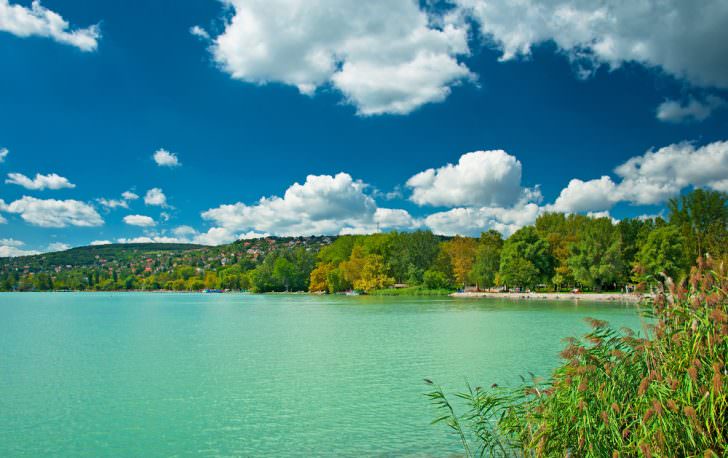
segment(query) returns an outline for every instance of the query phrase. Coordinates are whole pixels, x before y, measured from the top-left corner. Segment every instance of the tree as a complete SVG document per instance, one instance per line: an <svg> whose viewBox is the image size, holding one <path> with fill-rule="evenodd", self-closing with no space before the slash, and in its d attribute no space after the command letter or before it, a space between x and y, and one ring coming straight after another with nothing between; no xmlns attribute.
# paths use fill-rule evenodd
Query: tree
<svg viewBox="0 0 728 458"><path fill-rule="evenodd" d="M290 261L282 256L276 259L273 265L272 276L273 281L286 291L290 290L291 283L296 275L296 266Z"/></svg>
<svg viewBox="0 0 728 458"><path fill-rule="evenodd" d="M453 239L442 244L442 250L448 254L451 262L453 275L458 285L466 286L470 279L469 276L472 269L475 258L477 243L474 239L460 236L453 237Z"/></svg>
<svg viewBox="0 0 728 458"><path fill-rule="evenodd" d="M475 258L470 275L471 278L478 286L489 287L493 286L500 266L501 251L504 243L501 234L495 230L490 230L481 234L476 250Z"/></svg>
<svg viewBox="0 0 728 458"><path fill-rule="evenodd" d="M427 289L450 289L452 285L450 280L443 272L434 270L426 270L423 275L423 283Z"/></svg>
<svg viewBox="0 0 728 458"><path fill-rule="evenodd" d="M499 271L501 282L507 286L515 286L532 287L540 283L547 283L551 278L553 270L553 258L549 251L549 245L547 241L540 238L534 226L528 226L518 230L507 239L503 246ZM535 270L535 277L530 274ZM528 261L527 264L521 261ZM518 281L514 282L517 277Z"/></svg>
<svg viewBox="0 0 728 458"><path fill-rule="evenodd" d="M668 203L669 213L669 223L679 228L686 239L686 255L691 259L696 259L707 254L715 258L720 258L728 253L728 203L728 194L715 191L708 191L701 189L696 189L686 195L671 199Z"/></svg>
<svg viewBox="0 0 728 458"><path fill-rule="evenodd" d="M676 281L686 274L690 263L684 251L685 239L679 228L672 226L666 226L652 230L636 256L636 271L640 273L636 276L638 281L648 281L652 279L659 279L660 274L665 273Z"/></svg>
<svg viewBox="0 0 728 458"><path fill-rule="evenodd" d="M370 253L365 259L359 278L352 284L356 290L368 291L385 288L394 284L394 279L387 275L383 256Z"/></svg>
<svg viewBox="0 0 728 458"><path fill-rule="evenodd" d="M333 263L321 263L312 270L310 276L309 291L314 292L326 292L330 290L329 279L329 274L336 269Z"/></svg>
<svg viewBox="0 0 728 458"><path fill-rule="evenodd" d="M619 231L609 218L598 218L590 220L581 233L577 242L571 245L571 254L567 263L574 273L575 279L582 284L596 290L601 290L604 286L612 284L618 281L622 272L621 239Z"/></svg>
<svg viewBox="0 0 728 458"><path fill-rule="evenodd" d="M501 266L499 273L501 282L510 287L533 288L538 282L540 278L539 271L532 262L522 257L513 257L506 263Z"/></svg>

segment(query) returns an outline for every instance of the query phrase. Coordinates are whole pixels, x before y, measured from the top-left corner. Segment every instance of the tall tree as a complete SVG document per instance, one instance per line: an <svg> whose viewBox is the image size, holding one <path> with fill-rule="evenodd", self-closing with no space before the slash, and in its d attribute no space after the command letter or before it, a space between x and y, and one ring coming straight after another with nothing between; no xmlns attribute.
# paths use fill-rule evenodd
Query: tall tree
<svg viewBox="0 0 728 458"><path fill-rule="evenodd" d="M678 227L672 226L665 226L654 230L650 233L645 242L641 247L636 257L635 273L638 281L661 280L660 275L664 273L677 281L687 273L690 262L686 256L684 248L685 238Z"/></svg>
<svg viewBox="0 0 728 458"><path fill-rule="evenodd" d="M480 287L490 287L495 285L496 276L499 270L500 266L501 251L504 243L500 233L494 230L490 230L481 234L477 245L474 263L471 272L471 279Z"/></svg>
<svg viewBox="0 0 728 458"><path fill-rule="evenodd" d="M513 234L505 241L501 255L500 270L501 282L507 286L517 286L532 287L539 283L548 283L553 273L553 258L550 252L548 242L540 237L534 226L528 226L520 229ZM520 260L528 261L535 269L535 277L519 275L519 279L528 278L528 284L514 284L514 271L525 272L527 265Z"/></svg>
<svg viewBox="0 0 728 458"><path fill-rule="evenodd" d="M597 218L589 221L583 229L578 241L571 245L571 254L568 261L569 266L573 270L575 279L579 282L588 287L599 290L606 286L612 285L619 280L622 271L621 242L621 234L610 218Z"/></svg>
<svg viewBox="0 0 728 458"><path fill-rule="evenodd" d="M696 189L686 195L671 199L668 203L669 213L669 223L680 228L687 241L686 247L688 256L695 259L708 254L715 258L720 258L728 254L728 194L720 192L700 189Z"/></svg>
<svg viewBox="0 0 728 458"><path fill-rule="evenodd" d="M455 280L458 285L466 286L469 281L469 275L472 269L475 258L477 243L473 238L457 236L442 244L442 249L449 255L451 262L452 270Z"/></svg>

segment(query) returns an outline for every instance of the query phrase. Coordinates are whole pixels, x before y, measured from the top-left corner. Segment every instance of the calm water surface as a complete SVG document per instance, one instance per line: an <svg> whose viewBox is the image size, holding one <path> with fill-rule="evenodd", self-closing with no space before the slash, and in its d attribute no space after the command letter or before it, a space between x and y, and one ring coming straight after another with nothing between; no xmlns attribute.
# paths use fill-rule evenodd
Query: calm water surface
<svg viewBox="0 0 728 458"><path fill-rule="evenodd" d="M445 456L459 452L457 440L441 426L429 426L435 414L424 395L423 377L430 377L452 391L462 388L466 380L482 385L515 383L528 371L546 375L557 363L563 337L580 334L588 329L582 318L589 316L636 328L641 324L633 305L557 302L396 298L165 294L0 294L0 456Z"/></svg>

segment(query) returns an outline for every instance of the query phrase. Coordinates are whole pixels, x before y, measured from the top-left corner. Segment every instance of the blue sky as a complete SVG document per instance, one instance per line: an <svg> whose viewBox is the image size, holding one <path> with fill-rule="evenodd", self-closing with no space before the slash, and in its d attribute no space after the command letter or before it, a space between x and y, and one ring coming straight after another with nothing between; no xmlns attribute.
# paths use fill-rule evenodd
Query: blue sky
<svg viewBox="0 0 728 458"><path fill-rule="evenodd" d="M637 0L630 7L614 1L529 1L518 11L506 0L456 0L430 8L405 0L363 3L354 1L222 0L125 2L65 0L47 0L33 7L31 2L0 0L0 176L0 256L96 243L138 240L187 241L216 244L259 234L361 233L379 230L429 228L438 233L475 235L492 227L507 235L545 211L596 213L618 218L660 214L666 199L697 186L728 191L728 93L728 8L723 1L707 1L700 10L676 1ZM160 149L174 154L178 165L160 164L153 159ZM121 198L127 190L140 198Z"/></svg>

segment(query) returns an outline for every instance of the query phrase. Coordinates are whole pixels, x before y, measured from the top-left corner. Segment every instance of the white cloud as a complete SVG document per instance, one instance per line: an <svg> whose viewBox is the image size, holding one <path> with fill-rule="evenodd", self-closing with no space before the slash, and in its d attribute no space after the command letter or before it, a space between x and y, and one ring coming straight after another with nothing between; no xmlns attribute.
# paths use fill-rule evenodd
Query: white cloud
<svg viewBox="0 0 728 458"><path fill-rule="evenodd" d="M3 163L7 157L9 153L9 150L6 148L0 148L0 163Z"/></svg>
<svg viewBox="0 0 728 458"><path fill-rule="evenodd" d="M46 175L36 174L34 180L20 173L9 173L5 183L18 185L30 190L43 190L47 189L56 190L66 188L75 188L74 184L70 183L68 179L53 173Z"/></svg>
<svg viewBox="0 0 728 458"><path fill-rule="evenodd" d="M587 181L586 182L578 179L572 179L569 183L567 187L563 189L553 205L547 207L549 211L553 211L567 213L573 213L589 211L601 211L610 209L618 200L616 193L616 185L609 176L602 176L601 178Z"/></svg>
<svg viewBox="0 0 728 458"><path fill-rule="evenodd" d="M191 242L198 244L214 246L223 244L230 243L241 238L241 237L235 234L228 229L220 227L212 227L205 233L195 235Z"/></svg>
<svg viewBox="0 0 728 458"><path fill-rule="evenodd" d="M144 198L145 204L149 206L156 206L167 207L167 200L166 196L160 188L153 188L148 190Z"/></svg>
<svg viewBox="0 0 728 458"><path fill-rule="evenodd" d="M131 191L126 191L122 193L122 198L127 201L134 200L138 199L139 197L138 195Z"/></svg>
<svg viewBox="0 0 728 458"><path fill-rule="evenodd" d="M123 218L124 223L134 226L145 227L152 227L156 225L156 223L153 218L143 215L128 215Z"/></svg>
<svg viewBox="0 0 728 458"><path fill-rule="evenodd" d="M54 252L65 251L71 248L72 247L68 244L60 242L56 242L49 244L45 251L46 252Z"/></svg>
<svg viewBox="0 0 728 458"><path fill-rule="evenodd" d="M100 226L105 222L91 205L75 200L61 200L49 199L45 200L27 196L21 198L7 205L5 211L15 214L19 214L24 221L36 226L52 228L63 228L68 226L87 227Z"/></svg>
<svg viewBox="0 0 728 458"><path fill-rule="evenodd" d="M153 159L158 166L167 167L176 167L181 165L177 156L175 153L172 153L164 149L160 149L153 154Z"/></svg>
<svg viewBox="0 0 728 458"><path fill-rule="evenodd" d="M486 40L502 51L501 61L529 55L533 46L551 40L580 67L580 75L585 76L603 63L614 69L626 62L637 62L649 67L659 67L668 73L697 85L706 86L728 87L728 9L725 0L704 0L699 5L681 0L519 0L455 0L464 15L469 15L477 21Z"/></svg>
<svg viewBox="0 0 728 458"><path fill-rule="evenodd" d="M705 120L716 110L726 105L726 101L716 96L708 96L703 102L692 97L684 104L675 100L666 100L658 106L656 116L659 120L672 123L691 122L697 122Z"/></svg>
<svg viewBox="0 0 728 458"><path fill-rule="evenodd" d="M90 246L99 246L112 244L112 242L108 240L95 240L90 243Z"/></svg>
<svg viewBox="0 0 728 458"><path fill-rule="evenodd" d="M96 201L103 206L109 209L122 208L128 208L128 202L122 199L120 200L100 198Z"/></svg>
<svg viewBox="0 0 728 458"><path fill-rule="evenodd" d="M10 4L8 0L0 0L0 31L5 31L20 37L38 36L51 38L60 43L67 44L87 52L96 50L100 36L99 27L95 25L85 28L72 29L69 24L61 15L42 6L40 1L34 0L29 8L16 4Z"/></svg>
<svg viewBox="0 0 728 458"><path fill-rule="evenodd" d="M40 253L34 250L25 250L19 247L25 246L25 243L21 241L13 239L0 239L0 258L5 257L10 257L27 256L32 255Z"/></svg>
<svg viewBox="0 0 728 458"><path fill-rule="evenodd" d="M151 236L143 236L132 238L121 238L117 239L117 243L129 244L138 243L187 243L187 241L178 239L179 238L157 235Z"/></svg>
<svg viewBox="0 0 728 458"><path fill-rule="evenodd" d="M214 38L211 49L215 60L223 70L236 79L258 84L277 82L297 87L302 94L312 95L320 87L330 84L342 92L347 101L355 106L360 115L406 114L427 103L440 102L448 96L452 86L474 77L457 58L468 54L467 26L454 24L449 17L430 17L412 0L379 0L371 3L358 0L319 0L313 4L306 0L223 0L234 12L222 34Z"/></svg>
<svg viewBox="0 0 728 458"><path fill-rule="evenodd" d="M424 219L424 224L437 234L476 236L485 231L492 229L498 231L507 236L524 226L533 224L542 210L537 204L523 201L509 208L500 207L456 208L447 211L431 214Z"/></svg>
<svg viewBox="0 0 728 458"><path fill-rule="evenodd" d="M706 187L718 190L726 190L728 182L728 141L719 141L696 148L692 143L683 143L673 144L630 159L614 170L622 179L618 186L618 198L637 204L658 204L676 195L687 186Z"/></svg>
<svg viewBox="0 0 728 458"><path fill-rule="evenodd" d="M274 196L261 198L254 206L241 203L220 206L202 213L202 217L227 230L232 234L249 231L279 235L304 235L335 234L365 228L375 231L377 222L384 228L393 223L399 224L403 222L403 213L393 209L385 209L377 212L377 206L373 198L364 192L367 185L345 173L340 173L334 176L326 175L309 175L303 184L295 183L288 188L283 197Z"/></svg>
<svg viewBox="0 0 728 458"><path fill-rule="evenodd" d="M210 35L209 34L206 30L201 27L197 25L190 27L190 32L192 35L204 40L208 40L210 39Z"/></svg>
<svg viewBox="0 0 728 458"><path fill-rule="evenodd" d="M463 154L456 165L448 164L437 169L429 169L412 176L406 184L412 191L411 200L419 205L446 206L508 206L517 202L522 195L521 182L521 163L513 156L500 149L490 151L479 151Z"/></svg>
<svg viewBox="0 0 728 458"><path fill-rule="evenodd" d="M185 225L181 225L183 226L179 226L173 230L173 232L176 236L183 237L188 236L195 235L198 233L193 227Z"/></svg>

